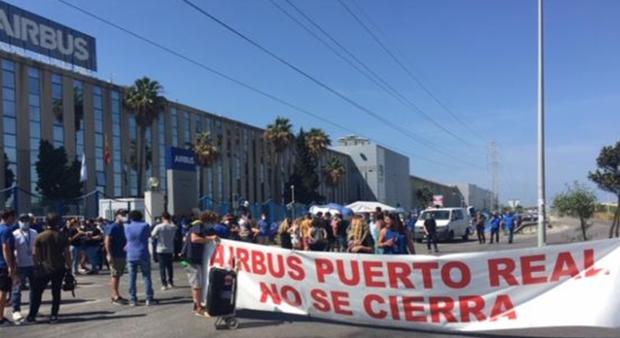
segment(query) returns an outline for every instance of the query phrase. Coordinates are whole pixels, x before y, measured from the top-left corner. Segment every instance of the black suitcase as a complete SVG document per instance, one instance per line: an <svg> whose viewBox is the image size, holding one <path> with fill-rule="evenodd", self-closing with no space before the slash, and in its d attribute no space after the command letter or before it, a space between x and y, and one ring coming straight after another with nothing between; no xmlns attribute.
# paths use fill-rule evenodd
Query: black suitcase
<svg viewBox="0 0 620 338"><path fill-rule="evenodd" d="M236 292L236 282L237 276L234 270L223 269L215 267L211 267L209 274L209 283L207 296L206 309L209 315L213 317L233 316L235 312Z"/></svg>

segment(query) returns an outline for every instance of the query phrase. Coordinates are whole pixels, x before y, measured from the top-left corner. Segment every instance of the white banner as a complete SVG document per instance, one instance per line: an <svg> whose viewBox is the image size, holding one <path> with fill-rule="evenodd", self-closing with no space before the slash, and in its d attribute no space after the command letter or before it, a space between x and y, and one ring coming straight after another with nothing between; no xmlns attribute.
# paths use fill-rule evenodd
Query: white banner
<svg viewBox="0 0 620 338"><path fill-rule="evenodd" d="M223 240L211 258L211 266L230 267L233 256L239 267L237 308L288 313L341 321L396 327L471 331L537 327L578 326L620 327L620 240L614 239L535 248L444 255L440 256L414 255L394 256L295 251L234 241Z"/></svg>

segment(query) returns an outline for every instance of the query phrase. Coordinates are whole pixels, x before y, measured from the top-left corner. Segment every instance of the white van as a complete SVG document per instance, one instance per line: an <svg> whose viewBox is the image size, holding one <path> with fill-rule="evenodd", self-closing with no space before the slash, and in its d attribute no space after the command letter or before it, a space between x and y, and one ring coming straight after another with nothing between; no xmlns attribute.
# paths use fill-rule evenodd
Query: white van
<svg viewBox="0 0 620 338"><path fill-rule="evenodd" d="M438 240L445 240L450 241L459 237L467 241L471 232L469 217L466 209L462 208L430 208L423 211L419 216L415 225L414 236L416 240L420 241L425 238L424 223L428 214L432 214L437 224L437 230Z"/></svg>

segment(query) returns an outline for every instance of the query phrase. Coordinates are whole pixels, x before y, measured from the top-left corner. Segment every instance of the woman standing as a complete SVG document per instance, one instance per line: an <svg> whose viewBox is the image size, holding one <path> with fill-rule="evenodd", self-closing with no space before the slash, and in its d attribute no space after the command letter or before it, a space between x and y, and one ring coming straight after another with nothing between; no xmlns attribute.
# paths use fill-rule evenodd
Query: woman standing
<svg viewBox="0 0 620 338"><path fill-rule="evenodd" d="M374 253L374 242L372 238L368 224L365 220L361 215L355 215L351 222L351 227L349 232L348 243L348 248L349 252L356 253Z"/></svg>
<svg viewBox="0 0 620 338"><path fill-rule="evenodd" d="M385 226L381 231L379 237L379 247L383 249L383 254L390 254L390 255L399 253L399 238L400 234L397 229L397 226L394 215L388 215L384 217Z"/></svg>
<svg viewBox="0 0 620 338"><path fill-rule="evenodd" d="M282 248L288 249L292 249L293 248L291 239L291 235L289 231L291 227L291 219L290 217L286 217L279 227L278 232L280 243Z"/></svg>

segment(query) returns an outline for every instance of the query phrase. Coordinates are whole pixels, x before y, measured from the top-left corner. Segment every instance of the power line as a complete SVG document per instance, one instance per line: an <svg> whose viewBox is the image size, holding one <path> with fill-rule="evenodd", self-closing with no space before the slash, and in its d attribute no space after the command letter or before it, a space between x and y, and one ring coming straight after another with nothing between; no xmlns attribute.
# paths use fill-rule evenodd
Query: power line
<svg viewBox="0 0 620 338"><path fill-rule="evenodd" d="M390 57L413 81L417 83L422 90L428 95L456 121L462 125L479 138L485 142L487 141L472 129L469 125L459 118L456 114L425 86L423 82L414 75L409 68L404 65L399 59L379 38L342 0L337 0L341 5L355 20Z"/></svg>
<svg viewBox="0 0 620 338"><path fill-rule="evenodd" d="M105 24L121 31L156 48L168 53L215 75L281 104L339 129L364 137L381 146L382 142L359 133L347 127L341 125L310 111L283 99L228 75L180 53L155 41L134 32L111 21L64 0L56 0L59 2L80 12ZM412 152L387 145L388 148L394 149L400 152L436 165L448 168L453 168L455 164L447 164L422 156L414 154Z"/></svg>
<svg viewBox="0 0 620 338"><path fill-rule="evenodd" d="M398 131L415 142L424 144L416 136L400 126L383 117L379 114L357 102L321 81L291 63L247 36L237 30L195 4L188 0L181 0L199 13L211 20L255 47L279 62L283 64L317 85L370 116L390 127ZM457 160L477 168L477 164L454 157ZM438 152L442 152L438 149L433 149Z"/></svg>
<svg viewBox="0 0 620 338"><path fill-rule="evenodd" d="M387 93L396 99L402 104L414 112L423 116L427 120L441 130L447 133L462 142L468 145L472 145L469 142L446 128L437 122L414 103L408 99L397 90L384 79L375 72L365 63L358 58L348 49L301 9L289 0L285 0L297 13L303 17L318 30L323 34L333 43L346 53L351 58L373 76L371 80ZM281 9L275 2L274 0L270 0L270 2L280 9ZM320 38L313 34L315 38L320 39ZM382 86L378 84L377 81L381 82ZM369 77L366 73L362 75ZM292 18L296 22L300 24L298 21ZM287 12L287 16L291 17ZM358 67L355 68L359 71ZM323 43L328 45L326 42Z"/></svg>

